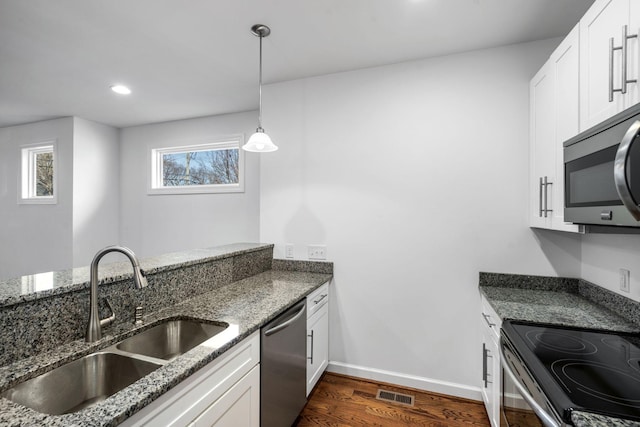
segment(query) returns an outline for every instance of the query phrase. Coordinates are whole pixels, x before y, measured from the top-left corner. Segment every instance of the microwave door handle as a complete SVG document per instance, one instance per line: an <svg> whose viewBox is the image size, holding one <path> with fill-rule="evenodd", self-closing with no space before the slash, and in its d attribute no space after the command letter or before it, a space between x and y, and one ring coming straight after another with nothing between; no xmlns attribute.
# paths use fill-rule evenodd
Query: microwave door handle
<svg viewBox="0 0 640 427"><path fill-rule="evenodd" d="M540 419L545 427L561 427L557 421L538 404L516 377L508 363L505 356L502 345L498 345L501 364L507 374L514 384L525 401L530 405L534 412Z"/></svg>
<svg viewBox="0 0 640 427"><path fill-rule="evenodd" d="M614 180L617 192L621 200L626 208L637 221L640 221L640 209L634 199L627 181L627 167L631 148L636 138L640 132L640 120L636 120L629 128L622 139L616 154L614 165Z"/></svg>

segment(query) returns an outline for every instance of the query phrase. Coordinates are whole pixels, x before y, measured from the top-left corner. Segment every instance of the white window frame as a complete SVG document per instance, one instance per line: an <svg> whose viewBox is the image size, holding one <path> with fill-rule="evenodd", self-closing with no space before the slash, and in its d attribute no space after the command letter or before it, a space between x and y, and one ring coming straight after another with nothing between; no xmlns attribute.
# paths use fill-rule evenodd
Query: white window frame
<svg viewBox="0 0 640 427"><path fill-rule="evenodd" d="M18 204L57 204L58 198L58 188L57 184L58 168L58 164L57 139L34 144L25 145L21 146L21 172L20 187L18 193ZM37 196L36 181L36 171L35 164L37 154L48 153L53 153L53 195L49 196Z"/></svg>
<svg viewBox="0 0 640 427"><path fill-rule="evenodd" d="M156 148L151 148L149 151L150 165L149 170L148 195L173 194L194 194L217 193L227 193L244 192L244 187L245 161L244 152L241 148L244 142L244 135L234 135L222 138L210 139L205 143L185 144L168 147ZM163 155L168 154L218 150L237 149L239 153L238 162L238 183L234 184L216 184L181 186L163 186Z"/></svg>

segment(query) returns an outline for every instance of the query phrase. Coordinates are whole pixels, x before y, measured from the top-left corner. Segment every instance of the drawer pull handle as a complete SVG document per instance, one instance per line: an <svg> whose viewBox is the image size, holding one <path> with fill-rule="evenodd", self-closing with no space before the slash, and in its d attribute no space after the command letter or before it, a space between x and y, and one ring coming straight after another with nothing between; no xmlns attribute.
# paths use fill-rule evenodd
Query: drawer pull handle
<svg viewBox="0 0 640 427"><path fill-rule="evenodd" d="M491 322L491 316L484 313L482 313L482 315L484 318L489 327L492 328L495 326L496 326L496 324Z"/></svg>
<svg viewBox="0 0 640 427"><path fill-rule="evenodd" d="M323 299L327 297L327 294L322 294L319 299L315 300L314 299L314 304L316 304L320 303Z"/></svg>

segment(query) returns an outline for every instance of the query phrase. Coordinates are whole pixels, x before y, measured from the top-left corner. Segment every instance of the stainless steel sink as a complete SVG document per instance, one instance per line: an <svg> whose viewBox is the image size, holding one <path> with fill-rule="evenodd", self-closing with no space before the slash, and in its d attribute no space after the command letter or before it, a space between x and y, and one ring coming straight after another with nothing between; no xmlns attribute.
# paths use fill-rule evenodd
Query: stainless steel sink
<svg viewBox="0 0 640 427"><path fill-rule="evenodd" d="M19 384L0 394L0 396L45 414L57 415L75 412L105 399L210 338L215 336L229 327L227 323L215 323L181 319L169 319L140 333L111 346L106 349L86 356Z"/></svg>
<svg viewBox="0 0 640 427"><path fill-rule="evenodd" d="M167 321L122 341L115 346L119 350L165 360L172 360L177 357L223 331L229 326L227 323L210 323L184 319Z"/></svg>
<svg viewBox="0 0 640 427"><path fill-rule="evenodd" d="M12 401L23 405L42 413L56 415L75 412L107 398L160 367L162 365L147 361L141 360L110 352L97 352L81 358L20 384L6 391L0 395Z"/></svg>

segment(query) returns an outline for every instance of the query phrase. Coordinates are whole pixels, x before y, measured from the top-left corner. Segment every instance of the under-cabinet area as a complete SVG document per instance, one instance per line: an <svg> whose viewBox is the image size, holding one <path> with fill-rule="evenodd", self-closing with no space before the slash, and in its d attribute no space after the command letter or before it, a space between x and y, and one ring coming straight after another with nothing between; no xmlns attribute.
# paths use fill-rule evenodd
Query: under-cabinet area
<svg viewBox="0 0 640 427"><path fill-rule="evenodd" d="M323 313L326 322L328 295L333 266L327 262L308 263L280 262L272 258L272 245L239 244L141 260L140 264L149 285L141 289L135 289L131 276L121 264L105 265L104 270L114 274L103 279L99 287L116 318L113 325L103 327L102 338L94 342L84 342L84 317L77 329L45 350L21 357L29 348L17 348L32 331L25 324L19 340L4 342L6 364L0 368L0 424L68 426L73 425L109 426L121 424L128 426L262 426L260 410L261 384L262 348L260 330L290 308L307 303L314 304L313 313ZM320 376L328 364L328 324L321 328L308 322L306 310L302 315L302 326L299 342L303 373L299 380L300 396L304 404L309 385L307 378ZM75 282L61 285L66 279L61 274L59 287L44 294L13 294L3 300L17 316L23 310L30 312L54 301L65 315L76 316L66 304L77 296L80 306L88 306L89 298L81 275L68 274ZM95 355L115 361L107 365L104 376L107 386L98 390L89 401L86 396L66 397L74 386L59 379L76 377L74 368L90 382L98 364L93 363ZM147 304L141 324L125 315L129 298ZM120 377L120 359L134 362L126 381L113 387L115 377ZM78 399L61 410L50 409L59 404L43 405L41 400L59 401ZM161 305L172 294L181 295L183 288L192 293L189 298ZM49 388L39 378L62 371ZM320 367L306 362L306 352L314 350L308 356L320 361ZM307 339L307 330L314 330L313 347ZM140 292L146 292L143 299L137 300ZM14 327L4 333L18 333ZM150 365L148 371L136 367Z"/></svg>

